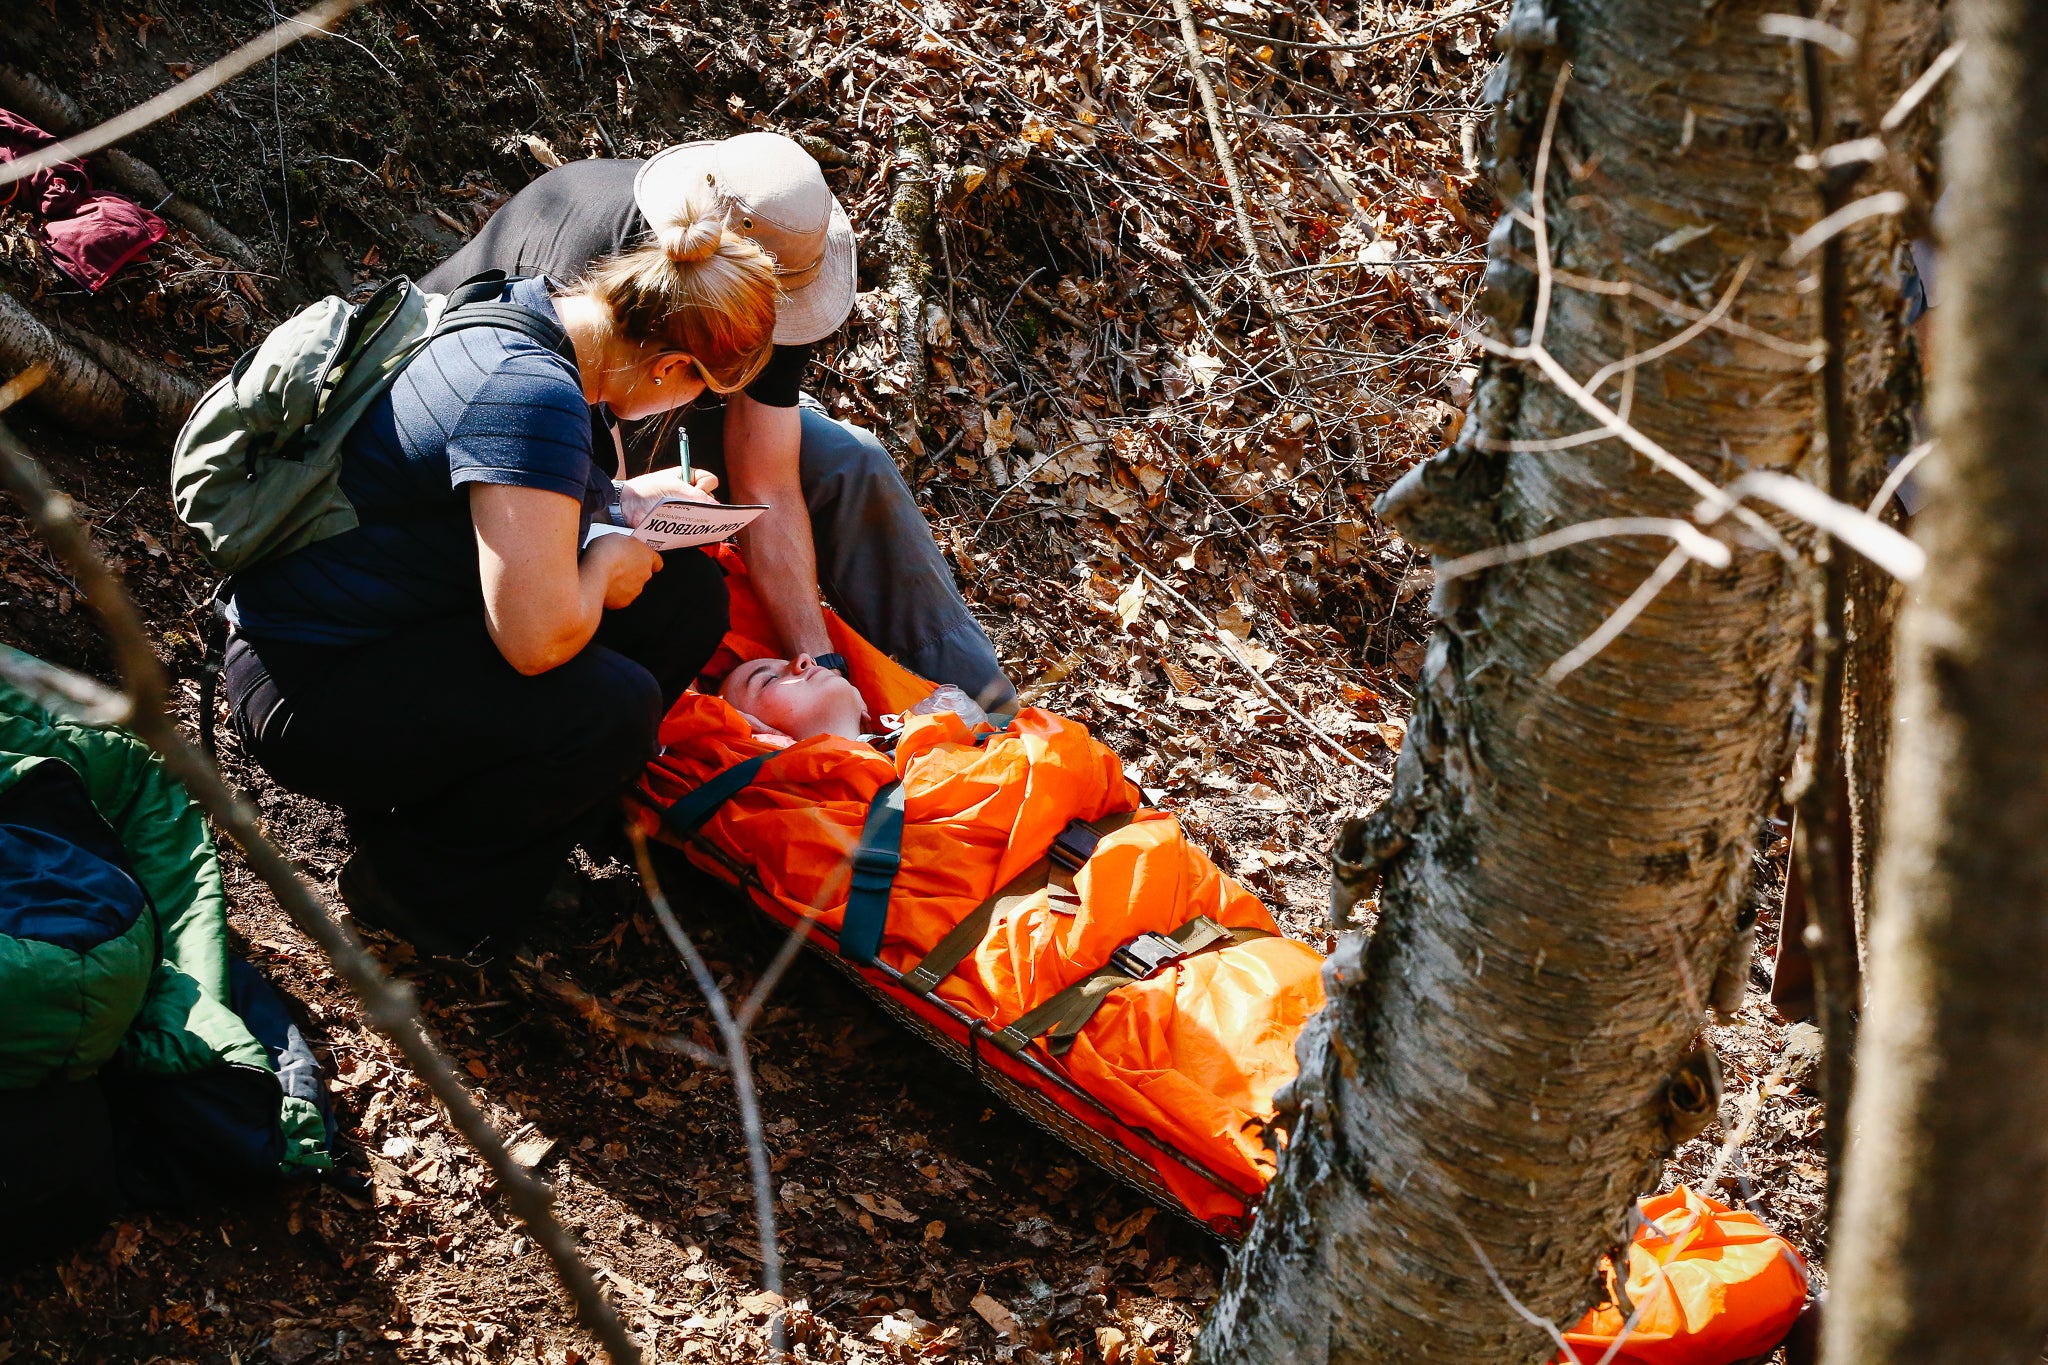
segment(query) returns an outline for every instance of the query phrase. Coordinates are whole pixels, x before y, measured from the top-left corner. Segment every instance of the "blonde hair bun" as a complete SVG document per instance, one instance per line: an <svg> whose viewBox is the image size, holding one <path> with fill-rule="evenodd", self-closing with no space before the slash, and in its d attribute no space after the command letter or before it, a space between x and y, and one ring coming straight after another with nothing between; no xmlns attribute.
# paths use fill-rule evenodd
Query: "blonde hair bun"
<svg viewBox="0 0 2048 1365"><path fill-rule="evenodd" d="M726 233L722 217L706 216L687 223L675 223L662 228L657 234L657 241L664 254L676 263L690 263L709 259L719 251Z"/></svg>

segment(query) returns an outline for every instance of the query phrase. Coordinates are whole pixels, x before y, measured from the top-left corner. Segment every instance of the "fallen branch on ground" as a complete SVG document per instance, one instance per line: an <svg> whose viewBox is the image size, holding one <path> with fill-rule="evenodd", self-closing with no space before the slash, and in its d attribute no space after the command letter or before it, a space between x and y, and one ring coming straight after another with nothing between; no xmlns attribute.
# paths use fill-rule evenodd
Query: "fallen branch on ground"
<svg viewBox="0 0 2048 1365"><path fill-rule="evenodd" d="M1204 58L1190 0L1174 0L1188 70L1200 94L1213 146L1223 173L1248 266L1291 372L1300 375L1300 361L1257 240L1241 176L1228 139L1216 90L1203 66Z"/></svg>
<svg viewBox="0 0 2048 1365"><path fill-rule="evenodd" d="M92 545L68 498L50 487L36 461L5 426L0 424L0 483L19 501L39 535L71 573L113 643L125 695L121 719L162 758L166 769L242 850L252 871L268 886L298 927L322 949L333 969L362 1004L366 1020L393 1043L492 1172L507 1201L555 1266L585 1325L598 1337L613 1365L638 1365L642 1355L553 1212L551 1191L516 1162L439 1047L430 1039L409 987L388 977L351 928L333 916L283 853L263 833L255 809L234 795L215 768L182 735L168 712L166 679L133 601ZM63 695L94 697L105 706L119 696L80 676L69 680ZM9 679L32 686L47 674L8 670ZM27 386L10 384L8 396Z"/></svg>

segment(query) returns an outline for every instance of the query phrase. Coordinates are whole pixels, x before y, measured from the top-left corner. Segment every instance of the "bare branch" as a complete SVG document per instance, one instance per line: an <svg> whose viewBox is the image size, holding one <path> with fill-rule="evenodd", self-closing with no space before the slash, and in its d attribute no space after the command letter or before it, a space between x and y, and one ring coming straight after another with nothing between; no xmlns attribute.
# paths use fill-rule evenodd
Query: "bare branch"
<svg viewBox="0 0 2048 1365"><path fill-rule="evenodd" d="M1595 393L1617 373L1623 373L1680 349L1717 324L1725 317L1754 265L1754 257L1745 257L1739 264L1730 284L1712 311L1663 342L1605 365L1586 381L1587 390Z"/></svg>
<svg viewBox="0 0 2048 1365"><path fill-rule="evenodd" d="M660 923L707 1002L725 1047L725 1062L731 1074L751 1168L764 1289L780 1295L782 1289L782 1270L777 1236L772 1185L764 1131L745 1037L709 967L674 913L662 889L645 837L636 822L626 824L644 889ZM782 1325L778 1318L774 1330L781 1350Z"/></svg>
<svg viewBox="0 0 2048 1365"><path fill-rule="evenodd" d="M428 1032L407 985L390 980L351 928L334 918L291 863L263 834L255 809L232 793L214 767L183 738L167 711L165 678L132 600L92 546L67 497L51 488L35 461L4 425L0 425L0 483L22 504L38 533L70 571L111 638L130 707L129 723L137 735L163 758L165 768L243 851L251 867L302 931L322 948L334 970L363 1004L366 1019L394 1044L492 1172L508 1203L553 1262L585 1325L596 1334L614 1365L639 1365L640 1352L552 1211L550 1190L516 1162Z"/></svg>
<svg viewBox="0 0 2048 1365"><path fill-rule="evenodd" d="M1546 331L1553 284L1546 209L1547 172L1563 95L1571 73L1571 63L1563 62L1553 85L1535 163L1532 192L1534 242L1537 276L1534 316L1528 345L1533 349L1541 349Z"/></svg>
<svg viewBox="0 0 2048 1365"><path fill-rule="evenodd" d="M1718 568L1726 568L1732 560L1728 545L1704 535L1691 523L1674 518L1621 517L1590 520L1518 543L1487 549L1440 564L1436 569L1437 582L1447 582L1492 567L1538 557L1569 546L1601 539L1650 535L1672 538L1690 557Z"/></svg>
<svg viewBox="0 0 2048 1365"><path fill-rule="evenodd" d="M132 710L128 696L85 676L44 662L29 655L0 650L0 679L41 700L69 707L89 723L98 725L127 723Z"/></svg>
<svg viewBox="0 0 2048 1365"><path fill-rule="evenodd" d="M1271 281L1252 222L1245 191L1234 155L1231 151L1217 94L1205 68L1198 30L1189 0L1172 0L1179 21L1186 65L1202 100L1214 149L1225 179L1246 260L1291 371L1299 372L1300 366L1284 313Z"/></svg>
<svg viewBox="0 0 2048 1365"><path fill-rule="evenodd" d="M1773 13L1762 16L1758 28L1765 34L1817 45L1845 60L1855 56L1856 43L1853 37L1838 27L1819 20L1783 13Z"/></svg>
<svg viewBox="0 0 2048 1365"><path fill-rule="evenodd" d="M1793 239L1783 258L1783 264L1790 265L1797 264L1834 236L1870 218L1900 213L1906 210L1910 202L1905 194L1893 189L1861 198L1831 213Z"/></svg>
<svg viewBox="0 0 2048 1365"><path fill-rule="evenodd" d="M1890 132L1902 125L1955 64L1965 49L1965 42L1959 41L1952 44L1936 57L1925 72L1899 97L1881 119L1879 125L1881 131Z"/></svg>
<svg viewBox="0 0 2048 1365"><path fill-rule="evenodd" d="M1875 517L1879 516L1885 506L1928 455L1936 449L1938 442L1930 440L1917 445L1909 451L1889 473L1886 479L1866 509L1866 514Z"/></svg>
<svg viewBox="0 0 2048 1365"><path fill-rule="evenodd" d="M1837 501L1818 488L1800 479L1772 471L1754 471L1740 477L1722 493L1730 502L1753 496L1768 501L1842 541L1902 582L1916 582L1926 568L1926 554L1917 544L1870 514ZM1710 525L1726 511L1725 506L1702 503L1695 511L1695 520Z"/></svg>
<svg viewBox="0 0 2048 1365"><path fill-rule="evenodd" d="M236 77L306 37L326 33L367 0L324 0L319 4L285 20L208 67L140 105L88 131L60 141L0 167L0 189L62 162L83 158L101 150L204 97Z"/></svg>

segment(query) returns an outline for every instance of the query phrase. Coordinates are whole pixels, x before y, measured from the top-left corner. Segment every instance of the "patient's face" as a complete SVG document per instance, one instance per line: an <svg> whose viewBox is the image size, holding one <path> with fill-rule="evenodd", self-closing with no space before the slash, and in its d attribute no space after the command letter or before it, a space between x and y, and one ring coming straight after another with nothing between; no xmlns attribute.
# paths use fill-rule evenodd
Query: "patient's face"
<svg viewBox="0 0 2048 1365"><path fill-rule="evenodd" d="M858 690L836 671L818 666L808 655L800 654L793 660L759 659L742 664L729 675L719 692L723 699L751 717L795 739L805 739L828 733L857 738L863 704Z"/></svg>

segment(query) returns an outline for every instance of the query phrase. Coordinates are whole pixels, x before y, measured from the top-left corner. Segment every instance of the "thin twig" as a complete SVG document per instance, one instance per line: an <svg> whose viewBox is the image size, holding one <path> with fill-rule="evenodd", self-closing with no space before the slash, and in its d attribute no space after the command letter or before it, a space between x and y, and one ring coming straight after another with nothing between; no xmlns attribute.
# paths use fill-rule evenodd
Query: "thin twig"
<svg viewBox="0 0 2048 1365"><path fill-rule="evenodd" d="M1300 365L1280 302L1267 271L1249 211L1248 201L1236 161L1230 147L1218 96L1205 68L1197 25L1189 0L1173 0L1180 26L1186 66L1198 90L1207 119L1211 140L1224 176L1247 263L1290 370L1298 373Z"/></svg>
<svg viewBox="0 0 2048 1365"><path fill-rule="evenodd" d="M655 1028L649 1021L632 1016L585 990L569 979L556 975L535 962L533 968L537 984L544 990L570 1006L589 1024L601 1033L625 1045L685 1057L698 1064L721 1068L726 1066L726 1057L672 1031Z"/></svg>
<svg viewBox="0 0 2048 1365"><path fill-rule="evenodd" d="M1693 558L1683 545L1673 549L1634 592L1593 633L1552 665L1545 675L1545 681L1554 684L1559 683L1597 655L1628 628Z"/></svg>
<svg viewBox="0 0 2048 1365"><path fill-rule="evenodd" d="M1436 582L1448 582L1488 568L1538 557L1569 546L1600 539L1639 536L1660 536L1673 540L1693 558L1717 568L1726 568L1732 560L1728 545L1706 536L1690 522L1673 518L1639 517L1617 517L1591 520L1510 545L1494 547L1442 563L1435 570Z"/></svg>
<svg viewBox="0 0 2048 1365"><path fill-rule="evenodd" d="M71 571L111 639L129 705L129 725L163 760L166 769L242 850L252 871L267 885L301 931L322 948L334 970L362 1003L366 1020L393 1043L492 1172L511 1207L548 1256L576 1304L581 1320L598 1337L613 1365L639 1365L640 1351L552 1211L552 1191L511 1158L501 1139L427 1031L409 987L388 977L351 928L334 917L281 851L263 833L255 809L232 793L211 763L184 739L166 710L166 679L132 600L93 547L68 498L51 488L34 459L5 426L0 424L0 482L22 505L38 533Z"/></svg>
<svg viewBox="0 0 2048 1365"><path fill-rule="evenodd" d="M214 90L308 36L324 34L368 0L326 0L286 20L201 71L138 106L83 133L62 140L0 167L0 189L60 163L89 156L210 94Z"/></svg>
<svg viewBox="0 0 2048 1365"><path fill-rule="evenodd" d="M763 1128L746 1039L708 965L675 914L662 890L644 834L635 822L626 824L644 889L660 923L705 998L725 1048L725 1060L731 1075L751 1167L764 1289L780 1295L782 1289L782 1269L777 1238L773 1190ZM775 1322L776 1348L781 1349L782 1326L779 1318Z"/></svg>
<svg viewBox="0 0 2048 1365"><path fill-rule="evenodd" d="M1137 560L1127 554L1123 557L1149 582L1170 600L1208 629L1217 641L1260 689L1311 736L1332 753L1351 765L1371 771L1367 762L1329 736L1290 702L1238 652L1228 632Z"/></svg>

